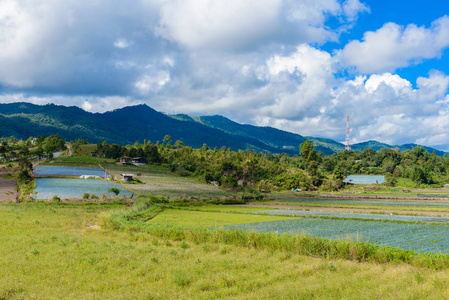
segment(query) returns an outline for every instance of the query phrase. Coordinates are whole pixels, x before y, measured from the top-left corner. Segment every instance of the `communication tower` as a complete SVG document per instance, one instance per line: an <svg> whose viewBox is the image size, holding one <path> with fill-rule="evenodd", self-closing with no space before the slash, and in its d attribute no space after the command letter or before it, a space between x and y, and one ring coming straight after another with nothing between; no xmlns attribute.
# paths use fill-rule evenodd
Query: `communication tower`
<svg viewBox="0 0 449 300"><path fill-rule="evenodd" d="M349 127L349 115L346 116L347 120L346 135L345 151L346 150L351 151L351 149L349 137L350 130Z"/></svg>

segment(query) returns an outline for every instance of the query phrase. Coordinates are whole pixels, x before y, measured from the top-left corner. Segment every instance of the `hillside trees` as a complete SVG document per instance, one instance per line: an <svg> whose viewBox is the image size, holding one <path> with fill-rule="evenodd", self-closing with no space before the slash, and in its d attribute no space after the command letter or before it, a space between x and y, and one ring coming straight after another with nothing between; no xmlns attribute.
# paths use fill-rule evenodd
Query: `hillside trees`
<svg viewBox="0 0 449 300"><path fill-rule="evenodd" d="M122 156L137 157L143 157L149 163L166 166L172 171L184 176L191 176L208 183L212 182L231 189L243 189L247 187L271 190L300 188L304 190L310 190L322 188L333 190L341 188L345 177L352 174L387 174L388 185L395 185L398 177L410 178L417 184L423 184L442 183L449 178L449 160L448 156L438 157L435 153L430 154L421 147L401 152L395 149L384 149L377 151L367 148L362 151L342 151L328 156L324 156L316 150L313 144L308 140L300 145L299 155L291 156L284 154L258 153L251 150L243 151L233 151L225 147L211 149L205 144L200 149L194 149L179 140L173 143L171 139L167 134L162 143L146 141L142 144L137 142L132 145L125 146L103 142L97 144L97 154L117 159Z"/></svg>

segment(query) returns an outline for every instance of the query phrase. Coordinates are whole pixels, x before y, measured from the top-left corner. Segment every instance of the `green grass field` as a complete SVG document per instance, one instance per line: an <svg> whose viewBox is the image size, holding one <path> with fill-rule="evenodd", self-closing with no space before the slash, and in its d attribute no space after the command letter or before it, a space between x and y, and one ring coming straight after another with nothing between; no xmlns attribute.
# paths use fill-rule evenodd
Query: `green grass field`
<svg viewBox="0 0 449 300"><path fill-rule="evenodd" d="M251 223L292 219L288 217L278 217L260 215L244 214L203 211L196 211L173 209L165 209L162 213L158 214L155 218L149 221L150 224L182 226L205 227L219 227L229 225Z"/></svg>
<svg viewBox="0 0 449 300"><path fill-rule="evenodd" d="M224 299L376 299L440 299L449 297L449 276L446 270L436 270L400 264L359 263L345 260L320 258L298 255L290 252L272 251L209 242L197 243L186 240L174 240L158 238L148 233L125 231L113 231L99 227L102 213L122 208L116 205L1 204L0 209L0 299Z"/></svg>

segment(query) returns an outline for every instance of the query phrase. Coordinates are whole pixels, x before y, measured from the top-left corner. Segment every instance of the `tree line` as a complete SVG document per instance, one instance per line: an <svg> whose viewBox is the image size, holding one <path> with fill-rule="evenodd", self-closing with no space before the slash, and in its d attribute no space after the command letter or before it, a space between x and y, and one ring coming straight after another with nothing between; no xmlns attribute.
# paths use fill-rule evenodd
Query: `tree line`
<svg viewBox="0 0 449 300"><path fill-rule="evenodd" d="M343 180L347 175L358 174L381 174L386 176L386 185L395 186L399 178L405 178L413 181L416 186L427 184L441 185L448 181L449 159L447 155L441 157L437 156L435 152L429 153L421 146L401 152L395 149L383 149L379 151L367 148L362 151L343 151L326 156L316 150L312 142L308 140L301 144L298 155L290 156L286 154L257 153L251 150L243 151L233 151L229 148L224 147L211 149L205 144L199 150L186 146L179 140L172 144L170 136L166 135L162 142L156 142L146 141L142 144L137 142L133 145L124 146L105 142L97 144L97 153L102 156L118 159L123 156L136 157L142 157L149 163L163 165L182 176L191 176L205 182L212 183L232 189L242 189L249 188L263 190L280 190L284 189L321 190L335 191L343 188Z"/></svg>

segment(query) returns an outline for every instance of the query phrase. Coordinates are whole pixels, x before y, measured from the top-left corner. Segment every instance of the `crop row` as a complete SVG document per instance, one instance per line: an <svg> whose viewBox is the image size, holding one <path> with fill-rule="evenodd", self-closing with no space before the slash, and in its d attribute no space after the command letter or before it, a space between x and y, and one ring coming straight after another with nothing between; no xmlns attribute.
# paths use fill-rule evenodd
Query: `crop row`
<svg viewBox="0 0 449 300"><path fill-rule="evenodd" d="M355 219L382 220L393 221L418 222L437 223L445 223L449 222L449 218L439 217L412 216L398 215L367 214L351 213L330 212L320 211L310 211L287 209L289 210L279 209L274 210L254 211L248 211L247 213L278 215L302 216L309 217L328 217L332 218Z"/></svg>
<svg viewBox="0 0 449 300"><path fill-rule="evenodd" d="M385 206L396 206L403 207L401 206L420 207L449 207L449 202L445 202L429 201L408 201L398 200L394 201L388 200L362 200L340 199L302 199L280 198L276 198L277 201L285 202L306 203L328 204L332 204L357 205L362 205Z"/></svg>
<svg viewBox="0 0 449 300"><path fill-rule="evenodd" d="M425 224L390 223L380 222L369 222L353 220L317 219L305 218L279 221L226 226L225 229L236 230L244 230L262 232L276 232L280 234L308 235L337 240L363 241L383 246L389 246L401 249L408 249L423 253L432 252L449 254L449 245L448 226L444 226Z"/></svg>

